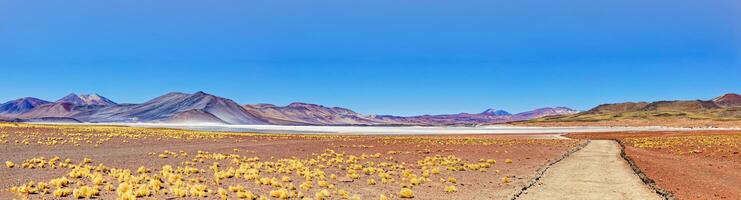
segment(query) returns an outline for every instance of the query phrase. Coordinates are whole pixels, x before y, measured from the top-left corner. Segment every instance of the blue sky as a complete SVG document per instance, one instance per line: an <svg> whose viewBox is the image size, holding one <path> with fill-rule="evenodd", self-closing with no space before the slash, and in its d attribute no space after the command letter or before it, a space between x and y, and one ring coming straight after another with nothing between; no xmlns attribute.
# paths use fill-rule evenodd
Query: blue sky
<svg viewBox="0 0 741 200"><path fill-rule="evenodd" d="M0 69L2 73L0 102L26 96L55 100L70 92L87 93L95 92L119 102L141 102L171 91L193 92L201 90L233 99L241 103L270 103L282 105L298 101L351 108L362 113L407 115L470 112L479 112L491 107L517 112L545 106L566 106L578 109L587 109L601 103L671 99L707 99L729 92L741 92L741 3L736 0L695 1L691 0L550 1L534 0L510 1L475 0L467 1L401 1L395 0L349 1L344 0L288 1L84 1L72 0L35 2L23 0L1 0L0 5Z"/></svg>

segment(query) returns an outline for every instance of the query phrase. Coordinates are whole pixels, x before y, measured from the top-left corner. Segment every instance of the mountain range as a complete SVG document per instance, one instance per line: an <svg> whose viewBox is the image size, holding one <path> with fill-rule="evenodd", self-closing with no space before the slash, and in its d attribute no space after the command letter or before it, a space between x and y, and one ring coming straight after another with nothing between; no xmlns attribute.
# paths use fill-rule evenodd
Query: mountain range
<svg viewBox="0 0 741 200"><path fill-rule="evenodd" d="M630 102L607 104L603 104L586 111L575 114L543 117L524 122L531 125L548 125L546 124L563 125L656 125L679 126L695 125L700 126L736 126L741 123L741 95L730 93L708 100L682 100L666 101L644 102Z"/></svg>
<svg viewBox="0 0 741 200"><path fill-rule="evenodd" d="M381 115L375 116L372 118L387 122L395 122L403 124L445 125L462 124L476 125L477 124L492 124L528 120L546 116L563 115L578 113L578 111L564 107L556 107L554 108L548 107L515 114L511 114L505 111L499 110L487 110L481 113L475 113L471 114L467 113L437 115L423 115L419 116L403 117L387 115Z"/></svg>
<svg viewBox="0 0 741 200"><path fill-rule="evenodd" d="M443 125L492 124L528 120L548 116L573 114L578 112L565 107L542 108L526 112L512 114L503 110L489 109L479 113L468 113L433 115L409 116L375 115L363 115L346 108L336 107L330 107L314 104L296 102L285 106L278 106L270 104L251 104L241 105L229 99L201 92L191 94L172 92L139 104L119 104L97 94L70 94L54 102L47 101L30 97L13 100L0 105L0 119L7 121L30 121L111 123L124 122L198 123L239 124L309 125Z"/></svg>

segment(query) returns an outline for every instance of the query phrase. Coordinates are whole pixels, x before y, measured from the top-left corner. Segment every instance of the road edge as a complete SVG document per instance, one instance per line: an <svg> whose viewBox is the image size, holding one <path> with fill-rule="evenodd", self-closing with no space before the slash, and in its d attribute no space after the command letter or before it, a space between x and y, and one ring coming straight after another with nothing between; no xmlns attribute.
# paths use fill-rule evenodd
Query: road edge
<svg viewBox="0 0 741 200"><path fill-rule="evenodd" d="M619 144L620 148L620 155L628 164L634 173L640 178L642 182L662 198L665 200L676 200L676 199L671 191L662 188L657 185L654 180L648 177L637 165L634 160L629 157L625 152L625 146L623 142L616 139L612 139Z"/></svg>
<svg viewBox="0 0 741 200"><path fill-rule="evenodd" d="M558 158L548 163L544 166L537 170L534 176L524 185L518 190L517 190L506 199L514 200L518 198L523 194L530 188L534 186L542 177L549 168L572 155L574 153L580 150L589 144L592 140L587 140L579 144L575 147L569 150Z"/></svg>

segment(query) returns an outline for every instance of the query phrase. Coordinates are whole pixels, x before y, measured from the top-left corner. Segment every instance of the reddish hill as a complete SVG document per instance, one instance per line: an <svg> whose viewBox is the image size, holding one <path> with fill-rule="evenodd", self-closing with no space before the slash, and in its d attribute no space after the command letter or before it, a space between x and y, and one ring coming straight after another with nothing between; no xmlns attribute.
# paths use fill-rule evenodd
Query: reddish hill
<svg viewBox="0 0 741 200"><path fill-rule="evenodd" d="M733 93L729 93L722 96L718 97L714 99L713 100L714 103L722 107L741 107L741 95Z"/></svg>
<svg viewBox="0 0 741 200"><path fill-rule="evenodd" d="M18 115L19 118L34 118L55 117L67 117L74 114L73 108L76 106L74 104L66 102L62 102L60 103L53 103L41 105L36 107L32 110L28 112Z"/></svg>
<svg viewBox="0 0 741 200"><path fill-rule="evenodd" d="M647 111L679 111L696 112L700 112L709 110L714 109L719 109L720 107L711 101L693 100L687 100L685 101L661 101L653 102L645 106L642 110Z"/></svg>

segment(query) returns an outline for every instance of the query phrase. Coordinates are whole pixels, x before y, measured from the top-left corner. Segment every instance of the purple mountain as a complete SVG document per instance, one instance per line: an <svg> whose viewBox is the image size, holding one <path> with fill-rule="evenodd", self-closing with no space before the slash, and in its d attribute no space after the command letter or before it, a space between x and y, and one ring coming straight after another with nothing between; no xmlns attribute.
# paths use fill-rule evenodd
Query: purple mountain
<svg viewBox="0 0 741 200"><path fill-rule="evenodd" d="M492 108L490 109L488 109L481 113L482 114L486 115L490 115L503 116L510 115L512 114L504 110L499 110Z"/></svg>
<svg viewBox="0 0 741 200"><path fill-rule="evenodd" d="M116 103L106 98L94 93L95 94L80 94L80 95L73 93L70 94L56 101L58 103L64 103L62 102L70 103L74 105L94 105L109 106L116 105Z"/></svg>
<svg viewBox="0 0 741 200"><path fill-rule="evenodd" d="M270 104L260 104L244 105L244 108L250 113L263 119L272 124L291 125L361 125L384 124L370 117L359 114L349 109L337 107L327 107L315 104L295 102L285 106L277 106Z"/></svg>
<svg viewBox="0 0 741 200"><path fill-rule="evenodd" d="M19 119L19 121L42 121L46 120L61 121L102 122L147 122L253 124L302 125L452 125L475 124L491 124L527 120L547 116L573 114L577 111L564 107L543 108L521 113L512 114L503 110L489 109L483 112L471 114L467 113L453 114L412 116L406 117L386 115L363 115L346 108L336 107L327 107L321 105L297 102L284 106L277 106L270 104L254 104L242 106L231 100L202 92L191 94L172 92L140 104L118 104L97 94L85 95L70 94L54 103L32 98L25 98L12 101L0 105L0 116L6 119Z"/></svg>
<svg viewBox="0 0 741 200"><path fill-rule="evenodd" d="M25 97L27 98L22 98L6 102L7 103L0 104L0 114L18 114L28 112L36 107L41 105L50 103L50 102L43 100L31 97Z"/></svg>

